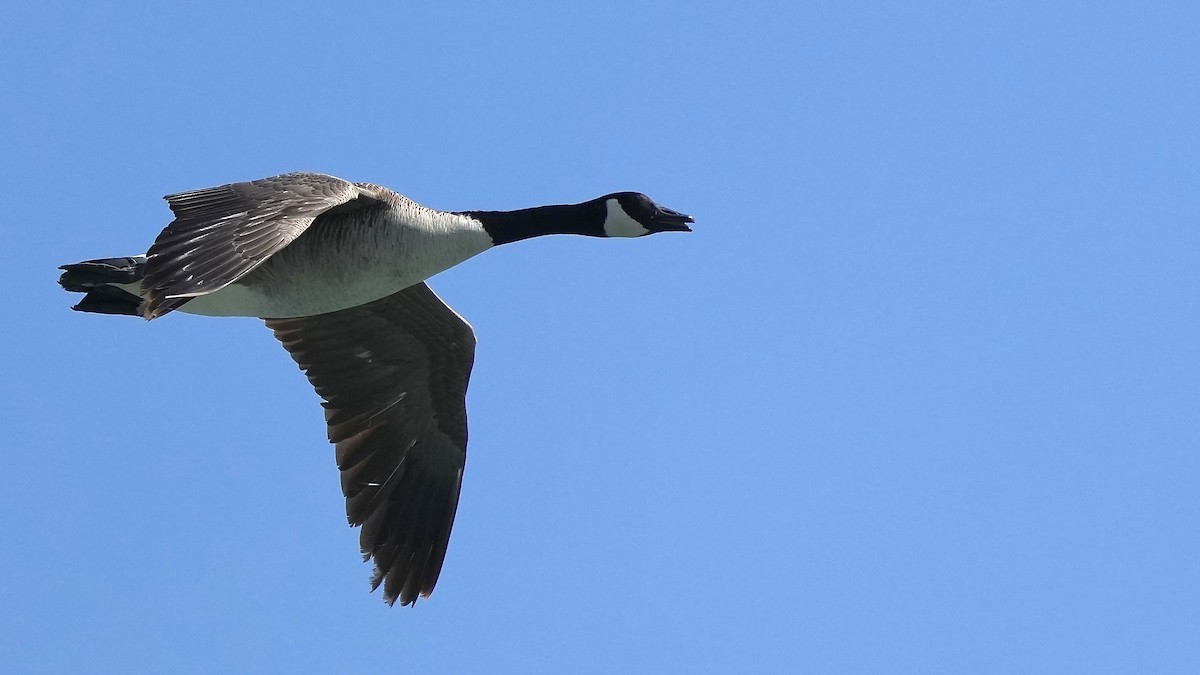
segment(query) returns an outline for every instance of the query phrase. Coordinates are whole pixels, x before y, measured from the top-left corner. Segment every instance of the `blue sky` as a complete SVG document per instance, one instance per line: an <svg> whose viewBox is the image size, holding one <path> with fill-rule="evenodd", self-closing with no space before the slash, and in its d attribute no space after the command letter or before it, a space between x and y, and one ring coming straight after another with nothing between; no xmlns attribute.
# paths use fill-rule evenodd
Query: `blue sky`
<svg viewBox="0 0 1200 675"><path fill-rule="evenodd" d="M425 3L292 4L286 8L217 1L194 5L27 3L9 8L0 31L0 179L5 187L6 389L0 563L0 671L321 672L384 668L426 672L1196 672L1200 667L1200 198L1200 30L1194 3ZM437 209L497 209L576 201L631 188L696 217L695 233L616 242L557 236L500 248L435 278L431 285L474 325L480 343L470 391L471 443L458 518L437 592L413 609L388 609L367 588L315 394L261 322L172 315L155 322L74 313L54 281L60 263L141 252L170 218L162 194L299 169L383 184Z"/></svg>

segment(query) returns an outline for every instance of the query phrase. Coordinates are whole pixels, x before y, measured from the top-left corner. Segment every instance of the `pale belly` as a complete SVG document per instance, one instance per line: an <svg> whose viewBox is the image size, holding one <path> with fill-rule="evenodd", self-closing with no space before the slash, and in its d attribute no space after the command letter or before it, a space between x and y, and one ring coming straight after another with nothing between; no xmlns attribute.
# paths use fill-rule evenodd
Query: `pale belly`
<svg viewBox="0 0 1200 675"><path fill-rule="evenodd" d="M176 311L207 316L248 316L264 318L283 318L318 315L361 305L388 296L412 285L419 283L453 265L451 263L411 268L407 274L391 269L361 269L339 274L323 274L297 275L293 278L268 279L251 275L241 282L234 283L218 291L193 298Z"/></svg>
<svg viewBox="0 0 1200 675"><path fill-rule="evenodd" d="M361 305L394 293L423 280L414 280L406 285L403 280L381 279L374 283L369 282L349 285L332 285L324 286L318 283L307 284L303 287L294 287L293 292L286 294L268 294L262 288L235 283L211 294L195 297L177 310L186 313L209 316L248 316L264 318L282 318L317 315Z"/></svg>
<svg viewBox="0 0 1200 675"><path fill-rule="evenodd" d="M216 292L194 297L174 311L190 314L208 316L237 316L267 318L286 318L317 315L361 305L387 296L424 280L419 279L406 284L404 280L386 279L373 283L369 282L351 285L336 285L307 284L303 287L295 287L292 293L282 295L266 293L262 288L235 283ZM140 284L116 284L116 286L133 294L141 295Z"/></svg>

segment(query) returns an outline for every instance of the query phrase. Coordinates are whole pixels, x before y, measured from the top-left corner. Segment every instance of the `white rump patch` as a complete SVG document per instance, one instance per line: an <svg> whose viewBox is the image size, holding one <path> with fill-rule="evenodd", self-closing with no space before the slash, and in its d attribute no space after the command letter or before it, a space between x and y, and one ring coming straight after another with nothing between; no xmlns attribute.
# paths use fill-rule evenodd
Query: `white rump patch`
<svg viewBox="0 0 1200 675"><path fill-rule="evenodd" d="M625 212L617 199L611 198L606 201L607 212L604 224L605 235L609 237L636 237L649 234L649 230L644 227Z"/></svg>

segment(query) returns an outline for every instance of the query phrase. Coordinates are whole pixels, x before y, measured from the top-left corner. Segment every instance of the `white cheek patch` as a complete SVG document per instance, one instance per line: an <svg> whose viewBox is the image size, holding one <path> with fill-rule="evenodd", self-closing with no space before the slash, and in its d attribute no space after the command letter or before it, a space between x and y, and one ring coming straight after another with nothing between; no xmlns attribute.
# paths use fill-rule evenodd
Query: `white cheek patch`
<svg viewBox="0 0 1200 675"><path fill-rule="evenodd" d="M606 200L607 213L604 223L605 235L609 237L636 237L649 234L649 230L628 215L620 205L616 198Z"/></svg>

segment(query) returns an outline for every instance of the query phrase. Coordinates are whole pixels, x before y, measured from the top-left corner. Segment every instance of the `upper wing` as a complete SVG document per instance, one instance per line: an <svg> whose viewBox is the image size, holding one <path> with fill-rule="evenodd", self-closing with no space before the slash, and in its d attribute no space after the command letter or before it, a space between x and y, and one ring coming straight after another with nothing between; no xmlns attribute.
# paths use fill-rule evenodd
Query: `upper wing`
<svg viewBox="0 0 1200 675"><path fill-rule="evenodd" d="M177 300L214 292L241 278L296 238L322 213L344 204L350 208L367 205L378 197L372 187L354 184L332 176L314 173L290 173L258 180L169 195L165 198L176 217L159 235L149 250L142 287L145 304L141 310L147 318L157 317L182 303Z"/></svg>
<svg viewBox="0 0 1200 675"><path fill-rule="evenodd" d="M383 581L385 602L409 604L433 591L443 562L458 501L467 439L465 396L476 341L471 327L422 283L364 305L317 316L265 320L323 398L330 441L336 444L336 456L350 525L362 525L360 544L365 558L375 558L372 591Z"/></svg>

